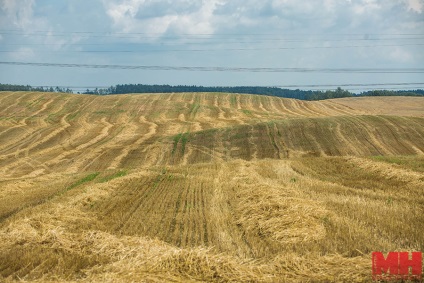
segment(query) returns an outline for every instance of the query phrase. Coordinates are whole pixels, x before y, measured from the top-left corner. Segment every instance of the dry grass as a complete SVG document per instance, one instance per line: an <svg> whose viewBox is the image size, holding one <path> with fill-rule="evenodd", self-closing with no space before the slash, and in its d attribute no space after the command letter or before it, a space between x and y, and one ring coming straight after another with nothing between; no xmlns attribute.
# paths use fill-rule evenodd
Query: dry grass
<svg viewBox="0 0 424 283"><path fill-rule="evenodd" d="M248 95L206 94L132 95L101 97L30 93L0 93L0 281L86 282L367 282L371 280L371 251L423 250L424 209L423 141L424 131L422 113L424 108L412 110L418 98L404 98L399 116L376 116L352 99L323 102L303 102L294 100ZM382 101L367 100L385 114L385 97Z"/></svg>
<svg viewBox="0 0 424 283"><path fill-rule="evenodd" d="M307 211L300 216L296 208L318 209L326 211L313 201L288 203L284 197L278 198L269 203L273 194L282 194L274 190L264 190L261 194L262 199L252 199L249 204L243 199L231 198L231 204L237 207L231 226L220 227L228 231L211 231L217 234L225 233L234 235L233 241L240 241L240 247L252 245L258 241L254 252L258 253L258 257L236 256L233 251L218 246L221 239L216 235L216 245L194 245L181 248L168 244L163 241L139 235L125 236L118 232L103 232L95 228L103 225L97 220L102 211L91 207L92 203L117 202L114 194L129 180L146 176L147 172L131 174L113 181L108 184L100 183L84 188L76 189L73 195L62 196L53 201L20 213L6 222L0 235L2 255L2 274L6 280L21 279L26 280L95 281L162 280L177 281L258 282L272 282L284 279L290 281L308 277L312 280L325 281L329 279L361 279L367 272L367 259L363 257L345 258L335 253L322 257L315 253L287 251L286 244L299 244L324 240L323 228L317 216ZM263 225L264 234L259 233L250 223L262 219L264 208L270 212L264 220L275 225ZM266 164L231 163L242 176L247 167L255 166L254 172ZM317 225L317 230L321 235L309 237L303 234L310 224ZM189 174L186 178L196 183L196 178L203 178L201 174ZM229 190L246 197L250 192L233 188ZM247 209L256 219L243 222ZM211 216L209 222L220 221L222 216L217 219ZM241 224L246 226L243 233L237 227ZM197 234L193 230L190 236L194 240ZM352 278L349 268L357 272ZM285 232L290 237L286 239L280 234ZM258 175L246 181L255 182ZM216 174L224 174L218 166ZM252 210L251 206L259 206L259 210ZM358 273L358 265L365 267ZM269 250L269 244L273 245L275 250ZM207 167L205 171L213 171L212 167ZM261 249L266 251L260 255ZM267 189L262 183L261 188ZM237 186L237 181L231 186ZM242 234L248 234L245 239ZM219 178L227 178L223 175Z"/></svg>
<svg viewBox="0 0 424 283"><path fill-rule="evenodd" d="M424 100L420 97L406 97L399 96L395 97L370 97L350 98L334 99L323 101L323 103L329 106L334 105L341 106L341 105L370 114L375 115L386 115L407 116L424 117L423 109L424 107Z"/></svg>

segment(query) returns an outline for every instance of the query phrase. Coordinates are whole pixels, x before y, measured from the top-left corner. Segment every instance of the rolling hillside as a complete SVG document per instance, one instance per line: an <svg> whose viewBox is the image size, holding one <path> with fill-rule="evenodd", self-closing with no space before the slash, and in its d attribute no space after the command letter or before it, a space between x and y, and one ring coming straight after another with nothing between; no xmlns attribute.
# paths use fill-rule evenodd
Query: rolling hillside
<svg viewBox="0 0 424 283"><path fill-rule="evenodd" d="M218 93L158 94L100 96L21 92L0 92L0 279L7 281L16 280L126 282L130 280L153 282L228 282L365 281L371 280L371 251L423 250L424 237L419 231L424 231L424 99L419 97L376 97L348 98L320 101L302 101L263 96Z"/></svg>

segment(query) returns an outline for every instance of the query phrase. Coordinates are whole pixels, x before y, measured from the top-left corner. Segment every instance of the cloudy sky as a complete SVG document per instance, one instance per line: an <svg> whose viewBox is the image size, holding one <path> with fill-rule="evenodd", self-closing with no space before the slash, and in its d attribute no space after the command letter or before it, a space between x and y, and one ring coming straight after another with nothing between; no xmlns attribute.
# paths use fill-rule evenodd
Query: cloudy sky
<svg viewBox="0 0 424 283"><path fill-rule="evenodd" d="M0 83L27 84L38 86L72 86L76 87L105 86L127 83L220 86L254 85L259 86L289 86L293 88L334 88L338 86L357 91L372 88L424 88L424 0L89 0L71 0L67 1L47 0L0 0ZM17 65L16 63L43 63L49 66ZM119 65L115 67L88 68L100 65ZM72 67L56 64L77 64ZM140 66L129 70L128 66ZM204 69L192 67L209 67Z"/></svg>

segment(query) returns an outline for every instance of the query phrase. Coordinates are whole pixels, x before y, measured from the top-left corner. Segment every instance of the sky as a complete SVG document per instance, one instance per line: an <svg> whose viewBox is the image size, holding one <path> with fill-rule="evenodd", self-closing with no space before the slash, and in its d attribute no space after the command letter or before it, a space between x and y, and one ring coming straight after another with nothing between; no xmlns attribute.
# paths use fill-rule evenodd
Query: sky
<svg viewBox="0 0 424 283"><path fill-rule="evenodd" d="M36 86L68 86L74 89L92 87L105 87L125 83L215 86L274 86L305 89L334 89L338 86L357 92L369 89L409 89L424 88L424 0L171 0L71 0L67 1L47 0L0 0L0 83L21 84Z"/></svg>

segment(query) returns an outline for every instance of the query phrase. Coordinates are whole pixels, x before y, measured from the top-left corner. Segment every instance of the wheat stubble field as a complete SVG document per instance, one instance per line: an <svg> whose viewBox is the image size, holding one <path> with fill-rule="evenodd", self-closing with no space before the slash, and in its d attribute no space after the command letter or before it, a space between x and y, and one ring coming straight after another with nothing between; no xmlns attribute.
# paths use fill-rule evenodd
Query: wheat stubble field
<svg viewBox="0 0 424 283"><path fill-rule="evenodd" d="M312 102L263 96L216 93L97 96L46 93L0 92L0 281L85 282L364 282L371 281L371 251L423 251L424 241L424 98L404 97L352 98Z"/></svg>

